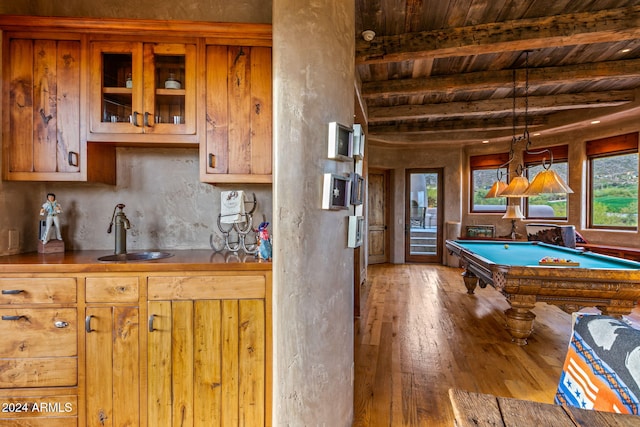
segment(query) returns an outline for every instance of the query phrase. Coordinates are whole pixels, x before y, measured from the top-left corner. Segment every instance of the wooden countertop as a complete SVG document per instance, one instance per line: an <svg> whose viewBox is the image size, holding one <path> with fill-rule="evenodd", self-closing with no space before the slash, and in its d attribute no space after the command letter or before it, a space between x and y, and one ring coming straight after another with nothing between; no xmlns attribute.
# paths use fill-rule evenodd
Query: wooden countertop
<svg viewBox="0 0 640 427"><path fill-rule="evenodd" d="M205 271L214 269L218 271L269 271L273 268L271 262L261 260L252 255L227 253L215 253L210 250L162 250L173 254L173 256L162 259L147 261L106 262L97 261L99 257L112 254L107 250L86 250L84 251L67 251L63 253L43 254L34 252L0 257L0 273L67 273L90 272L132 272L143 271L147 272L164 271L179 271L183 270L196 271Z"/></svg>

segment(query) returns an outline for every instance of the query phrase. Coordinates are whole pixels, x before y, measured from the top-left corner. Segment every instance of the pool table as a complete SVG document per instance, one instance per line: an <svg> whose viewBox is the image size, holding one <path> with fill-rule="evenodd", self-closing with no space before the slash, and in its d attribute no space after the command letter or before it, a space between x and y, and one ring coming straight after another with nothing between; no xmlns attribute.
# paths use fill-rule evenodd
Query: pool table
<svg viewBox="0 0 640 427"><path fill-rule="evenodd" d="M513 341L519 345L526 345L533 328L535 316L531 311L537 301L556 305L570 314L584 307L596 307L605 314L617 317L630 313L640 297L640 263L595 253L537 242L522 241L446 240L446 246L450 253L460 257L460 265L464 268L463 279L469 294L473 294L478 283L483 288L490 284L505 295L511 307L505 311L507 326ZM539 264L546 257L560 262L553 264Z"/></svg>

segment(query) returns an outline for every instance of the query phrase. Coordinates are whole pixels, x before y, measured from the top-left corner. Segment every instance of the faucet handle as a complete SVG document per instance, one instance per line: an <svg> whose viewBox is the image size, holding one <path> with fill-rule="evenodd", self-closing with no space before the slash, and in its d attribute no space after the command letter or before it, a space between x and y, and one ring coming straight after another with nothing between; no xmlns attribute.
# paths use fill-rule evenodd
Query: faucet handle
<svg viewBox="0 0 640 427"><path fill-rule="evenodd" d="M118 203L114 208L111 221L108 228L107 232L109 235L112 231L112 229L114 222L115 215L116 213L116 209L120 209L121 212L124 209L125 205L121 203Z"/></svg>

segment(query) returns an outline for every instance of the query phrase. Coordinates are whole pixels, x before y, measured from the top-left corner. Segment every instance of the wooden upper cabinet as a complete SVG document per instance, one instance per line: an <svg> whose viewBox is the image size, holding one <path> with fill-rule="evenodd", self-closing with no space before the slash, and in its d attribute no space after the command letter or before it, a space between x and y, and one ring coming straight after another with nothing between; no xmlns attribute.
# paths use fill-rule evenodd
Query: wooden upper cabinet
<svg viewBox="0 0 640 427"><path fill-rule="evenodd" d="M197 43L148 43L129 41L91 41L90 49L89 141L140 142L197 142L196 97L196 81Z"/></svg>
<svg viewBox="0 0 640 427"><path fill-rule="evenodd" d="M212 183L272 183L272 93L271 48L262 46L225 46L209 45L206 50L206 141L200 144L201 170L200 181Z"/></svg>
<svg viewBox="0 0 640 427"><path fill-rule="evenodd" d="M86 180L86 145L81 139L81 40L57 40L53 38L32 39L23 35L7 34L4 39L3 78L3 178L8 180L75 181Z"/></svg>

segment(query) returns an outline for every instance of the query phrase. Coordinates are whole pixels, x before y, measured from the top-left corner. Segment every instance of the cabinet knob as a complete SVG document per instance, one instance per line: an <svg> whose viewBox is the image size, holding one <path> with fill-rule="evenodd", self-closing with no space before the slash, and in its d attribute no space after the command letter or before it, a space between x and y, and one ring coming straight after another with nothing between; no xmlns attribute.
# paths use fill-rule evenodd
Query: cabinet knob
<svg viewBox="0 0 640 427"><path fill-rule="evenodd" d="M91 315L87 315L85 319L85 329L87 333L91 333L92 332L96 330L94 329L92 329L91 326L91 319L95 316Z"/></svg>
<svg viewBox="0 0 640 427"><path fill-rule="evenodd" d="M55 321L54 324L55 327L58 328L64 328L68 327L69 323L65 321Z"/></svg>
<svg viewBox="0 0 640 427"><path fill-rule="evenodd" d="M70 151L68 155L68 163L70 166L77 167L79 163L78 161L79 157L77 152Z"/></svg>
<svg viewBox="0 0 640 427"><path fill-rule="evenodd" d="M216 167L215 163L215 155L211 153L209 155L209 166L210 168L214 168Z"/></svg>

